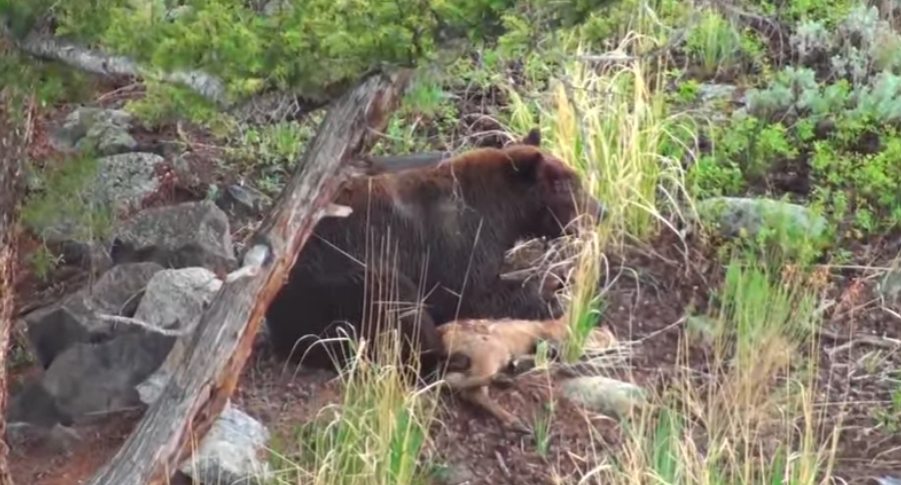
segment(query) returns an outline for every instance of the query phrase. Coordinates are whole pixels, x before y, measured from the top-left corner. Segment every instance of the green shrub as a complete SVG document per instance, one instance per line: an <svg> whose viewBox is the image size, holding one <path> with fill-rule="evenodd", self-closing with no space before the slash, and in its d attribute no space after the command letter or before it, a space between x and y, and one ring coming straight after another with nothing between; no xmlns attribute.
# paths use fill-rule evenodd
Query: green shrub
<svg viewBox="0 0 901 485"><path fill-rule="evenodd" d="M754 185L793 169L797 178L806 178L809 202L825 210L837 224L847 223L850 229L842 235L858 237L891 230L901 224L901 166L897 161L899 156L898 130L901 119L901 76L885 71L870 77L862 84L843 78L830 81L819 81L815 70L805 67L787 67L778 73L767 87L747 91L747 107L744 113L736 113L729 122L713 129L714 151L690 168L689 178L693 192L701 196L736 194L745 183Z"/></svg>

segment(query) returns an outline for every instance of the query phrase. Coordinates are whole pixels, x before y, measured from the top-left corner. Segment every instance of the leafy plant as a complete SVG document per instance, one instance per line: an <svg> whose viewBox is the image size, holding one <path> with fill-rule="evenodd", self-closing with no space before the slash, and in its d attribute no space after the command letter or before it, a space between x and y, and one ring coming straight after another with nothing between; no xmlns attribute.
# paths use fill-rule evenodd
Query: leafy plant
<svg viewBox="0 0 901 485"><path fill-rule="evenodd" d="M114 215L109 202L93 193L98 169L97 159L89 154L71 158L40 173L40 181L41 189L28 195L21 210L22 222L42 239L63 236L67 238L82 241L93 241L105 238L111 230ZM56 257L40 251L34 255L33 261L39 274L44 274L55 265Z"/></svg>
<svg viewBox="0 0 901 485"><path fill-rule="evenodd" d="M901 385L899 385L890 393L890 401L887 406L874 409L873 414L874 418L891 433L896 433L901 432Z"/></svg>

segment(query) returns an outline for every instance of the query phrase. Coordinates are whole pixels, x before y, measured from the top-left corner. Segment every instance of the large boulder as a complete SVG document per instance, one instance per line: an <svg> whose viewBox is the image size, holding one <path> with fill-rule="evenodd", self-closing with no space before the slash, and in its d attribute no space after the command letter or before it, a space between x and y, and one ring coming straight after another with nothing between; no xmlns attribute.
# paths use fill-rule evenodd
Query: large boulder
<svg viewBox="0 0 901 485"><path fill-rule="evenodd" d="M42 376L41 384L54 399L57 407L65 415L77 422L92 415L109 413L140 405L140 401L136 386L150 375L157 367L173 344L175 337L148 332L127 332L99 344L80 343L71 347L58 356Z"/></svg>
<svg viewBox="0 0 901 485"><path fill-rule="evenodd" d="M142 402L149 404L154 401L168 381L176 364L183 355L200 320L204 311L222 285L222 281L212 272L203 268L189 268L165 270L157 273L148 285L146 293L135 314L135 318L152 326L175 333L177 339L171 349L167 349L166 353L159 356L158 369L137 387Z"/></svg>
<svg viewBox="0 0 901 485"><path fill-rule="evenodd" d="M101 341L112 336L114 324L100 319L97 315L129 316L135 311L146 286L153 276L164 268L157 263L148 262L118 265L104 273L96 282L81 289L53 305L36 310L23 317L28 337L39 361L45 368L63 351L76 343Z"/></svg>
<svg viewBox="0 0 901 485"><path fill-rule="evenodd" d="M142 261L153 261L168 267L177 268L200 266L218 273L229 272L237 265L230 233L229 221L225 213L211 201L199 201L149 209L139 213L121 225L114 235L111 256L115 263Z"/></svg>

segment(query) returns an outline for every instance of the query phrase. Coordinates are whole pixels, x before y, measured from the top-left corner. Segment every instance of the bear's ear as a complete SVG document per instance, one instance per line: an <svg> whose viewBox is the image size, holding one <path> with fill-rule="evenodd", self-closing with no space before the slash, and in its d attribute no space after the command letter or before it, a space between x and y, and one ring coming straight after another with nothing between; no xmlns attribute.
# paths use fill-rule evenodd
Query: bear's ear
<svg viewBox="0 0 901 485"><path fill-rule="evenodd" d="M529 132L520 142L520 144L533 146L540 147L541 141L541 136L540 131L538 127L533 127Z"/></svg>
<svg viewBox="0 0 901 485"><path fill-rule="evenodd" d="M531 182L537 180L545 162L543 153L541 151L532 149L520 149L511 154L512 168L517 177Z"/></svg>

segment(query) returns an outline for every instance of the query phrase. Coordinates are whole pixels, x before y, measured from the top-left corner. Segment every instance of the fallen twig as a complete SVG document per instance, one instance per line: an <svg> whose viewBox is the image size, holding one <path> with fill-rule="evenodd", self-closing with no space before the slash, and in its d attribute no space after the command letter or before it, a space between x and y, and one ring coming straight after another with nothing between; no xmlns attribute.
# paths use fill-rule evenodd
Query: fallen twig
<svg viewBox="0 0 901 485"><path fill-rule="evenodd" d="M819 331L820 335L836 342L844 342L844 343L826 351L830 357L834 354L838 352L852 347L856 344L865 344L870 346L892 350L901 348L901 340L888 337L882 337L870 335L855 334L843 335L821 327Z"/></svg>
<svg viewBox="0 0 901 485"><path fill-rule="evenodd" d="M136 326L142 328L151 332L166 336L173 336L177 337L187 334L187 329L168 329L157 326L136 318L105 314L98 314L97 318L106 322Z"/></svg>

